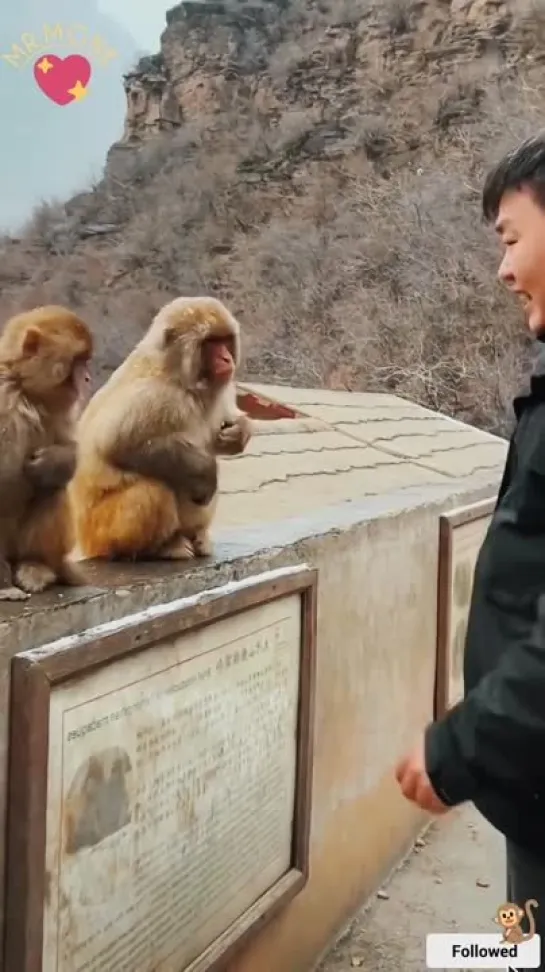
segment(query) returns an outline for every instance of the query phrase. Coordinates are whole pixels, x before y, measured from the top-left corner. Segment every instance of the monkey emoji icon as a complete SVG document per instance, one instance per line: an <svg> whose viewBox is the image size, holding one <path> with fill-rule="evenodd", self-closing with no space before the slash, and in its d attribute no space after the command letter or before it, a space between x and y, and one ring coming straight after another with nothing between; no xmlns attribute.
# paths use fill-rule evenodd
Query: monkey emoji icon
<svg viewBox="0 0 545 972"><path fill-rule="evenodd" d="M538 907L538 902L534 899L530 899L525 902L524 909L515 903L507 902L498 908L494 921L502 927L502 941L506 942L511 945L519 945L526 941L532 939L536 932L536 924L532 909ZM520 926L525 914L528 918L529 926L529 932L525 934Z"/></svg>

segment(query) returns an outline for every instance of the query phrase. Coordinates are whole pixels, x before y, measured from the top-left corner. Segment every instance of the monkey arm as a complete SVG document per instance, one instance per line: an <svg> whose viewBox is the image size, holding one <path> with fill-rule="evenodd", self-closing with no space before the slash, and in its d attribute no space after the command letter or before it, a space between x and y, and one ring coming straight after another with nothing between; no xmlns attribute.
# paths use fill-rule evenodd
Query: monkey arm
<svg viewBox="0 0 545 972"><path fill-rule="evenodd" d="M29 481L26 474L25 466L30 449L28 422L20 420L17 410L13 409L12 414L0 416L0 519L3 515L10 514L24 502L28 493Z"/></svg>
<svg viewBox="0 0 545 972"><path fill-rule="evenodd" d="M183 399L174 398L170 387L158 381L145 381L132 386L128 394L126 389L105 410L104 414L96 413L91 437L95 448L106 463L122 471L157 480L173 491L186 497L195 503L205 505L212 499L218 487L218 462L213 452L190 441L189 426L197 421L196 436L205 431L200 428L200 419L191 418L190 407ZM82 432L82 442L86 440L86 433Z"/></svg>
<svg viewBox="0 0 545 972"><path fill-rule="evenodd" d="M25 464L25 471L35 489L46 491L52 491L63 488L74 475L77 455L76 443L68 443L58 444L43 448L34 453Z"/></svg>
<svg viewBox="0 0 545 972"><path fill-rule="evenodd" d="M136 446L129 441L117 440L108 451L108 459L122 470L158 480L173 490L185 492L194 503L205 505L211 500L217 489L218 479L216 457L173 435L167 435L149 439Z"/></svg>
<svg viewBox="0 0 545 972"><path fill-rule="evenodd" d="M440 798L450 806L455 806L489 792L503 793L510 798L515 789L531 798L538 794L545 795L545 769L542 756L545 740L545 595L538 603L538 619L529 637L521 640L502 654L497 665L454 707L440 721L429 724L425 732L426 768L433 786Z"/></svg>

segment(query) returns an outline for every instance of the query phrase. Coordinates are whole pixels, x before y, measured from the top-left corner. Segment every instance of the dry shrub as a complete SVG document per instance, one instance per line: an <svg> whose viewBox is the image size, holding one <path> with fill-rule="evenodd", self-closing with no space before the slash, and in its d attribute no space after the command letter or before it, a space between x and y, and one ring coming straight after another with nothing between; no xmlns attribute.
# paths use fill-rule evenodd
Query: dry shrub
<svg viewBox="0 0 545 972"><path fill-rule="evenodd" d="M305 69L297 70L323 42L329 25L353 23L371 17L372 0L297 0L284 4L276 34L271 30L267 79L280 105L288 75L297 77L285 109L259 113L238 83L226 84L224 110L145 143L139 150L115 152L106 179L67 204L43 204L22 232L20 242L0 241L1 314L47 300L68 303L87 315L99 335L98 374L101 381L136 342L160 304L179 293L212 292L225 299L245 324L247 373L279 383L392 392L503 435L511 422L510 401L531 356L518 311L494 279L500 251L480 217L480 191L487 167L541 123L543 92L538 68L533 75L498 70L497 55L446 67L440 76L403 74L399 52L392 56L389 46L403 45L422 4L393 0L375 6L382 44L370 46L357 90L350 87L344 104L341 73L337 103L330 93L320 101L320 84L305 93ZM261 34L253 32L241 49L241 73L262 70ZM528 0L519 22L539 19L542 2ZM331 154L331 131L340 143L347 130L351 137ZM307 139L321 125L321 137Z"/></svg>
<svg viewBox="0 0 545 972"><path fill-rule="evenodd" d="M253 329L248 368L254 373L260 364L271 379L306 385L338 385L341 373L344 387L363 390L388 390L500 433L508 428L510 399L528 358L523 330L517 333L513 325L516 312L494 281L496 253L488 230L481 225L477 199L461 179L436 172L431 176L406 176L395 183L372 187L365 181L354 181L337 201L335 214L325 227L307 221L279 219L241 243L233 255L232 280L240 295L241 312Z"/></svg>

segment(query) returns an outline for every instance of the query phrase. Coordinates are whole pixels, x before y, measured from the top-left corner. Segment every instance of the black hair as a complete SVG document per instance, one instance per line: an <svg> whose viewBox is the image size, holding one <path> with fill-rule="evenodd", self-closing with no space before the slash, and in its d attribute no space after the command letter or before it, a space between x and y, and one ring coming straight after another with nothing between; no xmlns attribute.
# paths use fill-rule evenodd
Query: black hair
<svg viewBox="0 0 545 972"><path fill-rule="evenodd" d="M482 211L486 222L492 222L497 218L502 198L506 192L526 188L531 192L538 205L545 209L545 133L540 133L525 140L517 148L505 155L487 175L482 193Z"/></svg>

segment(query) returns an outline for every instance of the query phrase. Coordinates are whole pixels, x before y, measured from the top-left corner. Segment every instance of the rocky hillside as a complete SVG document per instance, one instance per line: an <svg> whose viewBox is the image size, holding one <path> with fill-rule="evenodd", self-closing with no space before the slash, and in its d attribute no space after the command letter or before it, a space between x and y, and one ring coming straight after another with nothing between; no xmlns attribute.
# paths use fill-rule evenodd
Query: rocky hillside
<svg viewBox="0 0 545 972"><path fill-rule="evenodd" d="M519 310L495 282L499 248L480 217L480 192L485 169L505 149L542 124L545 65L545 0L238 0L186 1L168 11L159 53L140 62L125 80L127 111L124 138L109 151L103 181L61 206L42 206L20 237L1 242L1 314L47 300L67 302L87 315L100 337L99 382L138 339L159 304L179 293L215 292L239 315L245 329L245 373L274 381L354 389L390 390L497 432L507 430L510 398L528 353Z"/></svg>

